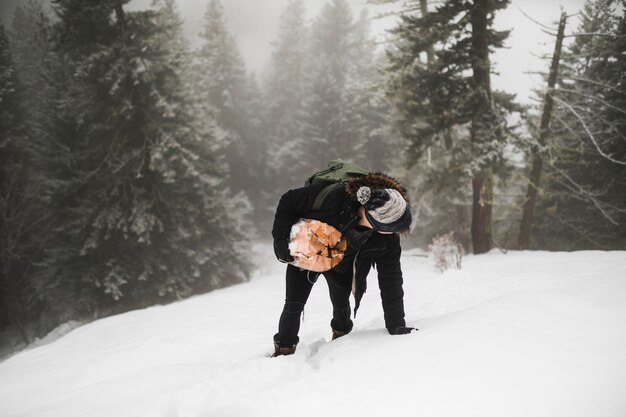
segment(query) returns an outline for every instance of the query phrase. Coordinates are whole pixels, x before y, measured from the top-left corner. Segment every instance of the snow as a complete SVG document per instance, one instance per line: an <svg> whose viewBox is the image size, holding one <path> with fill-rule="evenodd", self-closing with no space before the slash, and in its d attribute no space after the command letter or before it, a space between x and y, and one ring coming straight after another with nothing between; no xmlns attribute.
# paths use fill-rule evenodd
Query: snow
<svg viewBox="0 0 626 417"><path fill-rule="evenodd" d="M268 244L255 247L260 264L251 282L175 303L107 318L79 327L53 342L24 351L0 363L0 416L37 416L80 417L114 416L177 417L309 416L402 415L445 416L622 417L626 415L626 252L492 252L486 255L464 257L463 269L436 273L432 261L416 250L406 251L403 257L407 325L418 327L420 332L394 337L385 332L374 270L369 278L369 287L351 334L330 343L330 304L324 279L318 280L307 305L297 353L291 357L268 358L284 295L284 266L276 261Z"/></svg>

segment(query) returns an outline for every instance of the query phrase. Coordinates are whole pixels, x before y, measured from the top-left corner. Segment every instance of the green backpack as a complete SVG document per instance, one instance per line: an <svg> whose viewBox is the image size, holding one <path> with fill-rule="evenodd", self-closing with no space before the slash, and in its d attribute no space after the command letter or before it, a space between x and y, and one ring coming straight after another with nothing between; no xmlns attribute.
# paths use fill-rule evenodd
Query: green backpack
<svg viewBox="0 0 626 417"><path fill-rule="evenodd" d="M312 185L321 182L331 182L330 184L323 188L314 201L312 209L316 211L320 209L328 195L337 188L343 186L343 184L348 178L358 176L364 176L369 174L369 172L351 162L344 161L340 159L330 160L327 169L315 173L305 181L305 186Z"/></svg>

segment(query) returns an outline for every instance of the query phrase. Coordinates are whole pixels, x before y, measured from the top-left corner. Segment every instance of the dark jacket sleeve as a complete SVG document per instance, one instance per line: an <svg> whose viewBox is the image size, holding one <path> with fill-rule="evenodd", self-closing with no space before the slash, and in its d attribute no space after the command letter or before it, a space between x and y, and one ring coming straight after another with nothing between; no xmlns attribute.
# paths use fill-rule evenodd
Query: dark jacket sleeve
<svg viewBox="0 0 626 417"><path fill-rule="evenodd" d="M309 213L313 204L312 200L316 194L313 194L317 187L306 186L304 187L290 190L284 194L280 199L276 211L272 231L274 252L278 260L284 262L291 261L288 247L291 228L294 224Z"/></svg>
<svg viewBox="0 0 626 417"><path fill-rule="evenodd" d="M292 189L288 191L280 198L276 211L272 231L272 235L275 241L287 241L289 238L291 227L299 220L309 212L312 205L311 198L311 187L301 187L303 188Z"/></svg>
<svg viewBox="0 0 626 417"><path fill-rule="evenodd" d="M384 314L385 324L387 329L394 329L400 326L406 326L404 316L405 316L403 300L404 295L403 288L403 278L400 261L401 249L399 236L395 234L390 236L390 241L387 248L375 261L378 272L378 278Z"/></svg>

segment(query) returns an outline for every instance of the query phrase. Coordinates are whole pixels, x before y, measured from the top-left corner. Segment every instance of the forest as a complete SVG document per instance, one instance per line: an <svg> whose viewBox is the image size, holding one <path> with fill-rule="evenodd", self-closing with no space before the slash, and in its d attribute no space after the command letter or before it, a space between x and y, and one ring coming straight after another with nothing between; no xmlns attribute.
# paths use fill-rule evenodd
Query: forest
<svg viewBox="0 0 626 417"><path fill-rule="evenodd" d="M509 31L495 30L493 19L510 5L509 0L371 0L375 3L398 3L397 23L381 46L371 33L372 16L353 8L348 0L329 0L315 17L308 20L303 0L290 0L282 13L268 71L258 78L246 67L219 0L207 0L199 42L191 43L182 33L183 23L174 0L155 0L147 11L128 8L129 0L53 0L50 6L31 0L17 7L8 26L0 27L0 349L29 344L61 324L72 321L84 322L147 306L167 303L248 280L254 268L250 254L256 242L268 240L278 198L337 157L352 161L367 169L392 174L409 189L414 220L411 234L403 238L406 246L426 248L436 237L451 232L465 251L478 255L494 250L626 250L626 0L590 0L574 15L563 14L552 26L536 27L550 34L553 51L545 59L544 81L533 105L519 103L513 93L492 88L493 52L506 47Z"/></svg>

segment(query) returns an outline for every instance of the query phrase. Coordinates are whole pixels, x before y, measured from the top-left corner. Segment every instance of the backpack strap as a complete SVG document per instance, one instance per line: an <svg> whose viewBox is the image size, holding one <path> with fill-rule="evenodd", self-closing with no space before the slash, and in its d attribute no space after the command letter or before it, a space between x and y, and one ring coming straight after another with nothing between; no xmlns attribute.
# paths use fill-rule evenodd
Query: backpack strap
<svg viewBox="0 0 626 417"><path fill-rule="evenodd" d="M313 211L317 211L321 209L326 199L330 193L339 188L344 186L343 180L338 182L332 183L323 188L320 192L316 197L313 204L312 209Z"/></svg>

